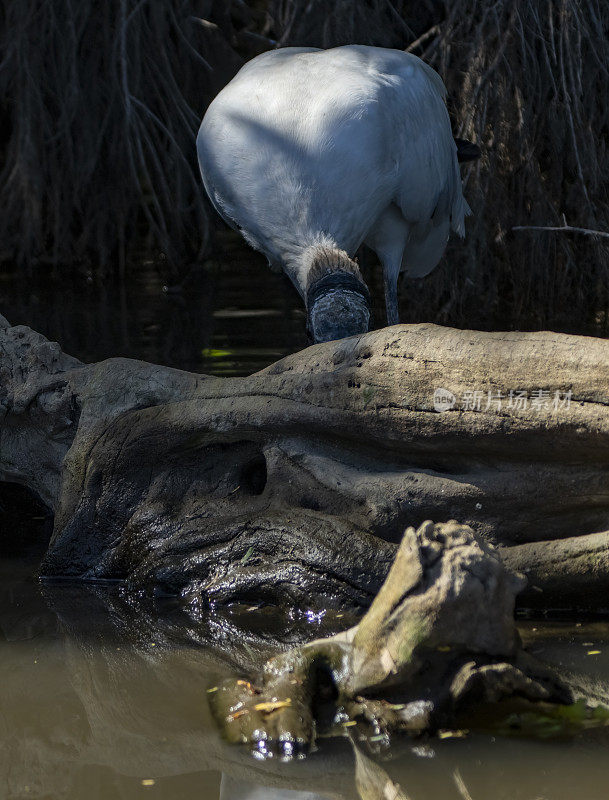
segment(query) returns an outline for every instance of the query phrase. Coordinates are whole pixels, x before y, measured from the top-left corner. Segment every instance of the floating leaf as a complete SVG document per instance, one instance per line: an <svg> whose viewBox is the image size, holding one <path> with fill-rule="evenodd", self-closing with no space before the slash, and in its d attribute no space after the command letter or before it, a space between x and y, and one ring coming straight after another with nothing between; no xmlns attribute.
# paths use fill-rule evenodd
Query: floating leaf
<svg viewBox="0 0 609 800"><path fill-rule="evenodd" d="M249 713L248 709L242 709L232 713L227 716L227 722L231 722Z"/></svg>
<svg viewBox="0 0 609 800"><path fill-rule="evenodd" d="M259 703L254 706L254 710L258 711L262 711L264 713L270 713L279 709L287 707L291 705L291 698L280 701L273 701L263 702Z"/></svg>
<svg viewBox="0 0 609 800"><path fill-rule="evenodd" d="M468 736L469 731L465 729L459 729L455 730L442 730L438 731L438 738L442 739L455 738L464 738Z"/></svg>

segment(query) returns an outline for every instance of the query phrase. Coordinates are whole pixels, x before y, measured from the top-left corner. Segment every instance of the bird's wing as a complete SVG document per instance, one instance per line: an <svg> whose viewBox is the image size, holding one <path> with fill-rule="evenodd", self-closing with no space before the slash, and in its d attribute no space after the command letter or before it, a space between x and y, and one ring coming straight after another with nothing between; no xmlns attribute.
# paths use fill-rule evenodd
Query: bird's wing
<svg viewBox="0 0 609 800"><path fill-rule="evenodd" d="M445 88L439 75L421 60L412 57L404 59L403 66L397 69L397 80L394 89L396 99L394 126L397 140L396 145L400 174L395 200L406 220L414 224L423 225L428 222L440 224L448 218L452 228L460 235L464 235L464 217L471 212L463 196L457 156L457 148L452 135L450 120L445 103Z"/></svg>

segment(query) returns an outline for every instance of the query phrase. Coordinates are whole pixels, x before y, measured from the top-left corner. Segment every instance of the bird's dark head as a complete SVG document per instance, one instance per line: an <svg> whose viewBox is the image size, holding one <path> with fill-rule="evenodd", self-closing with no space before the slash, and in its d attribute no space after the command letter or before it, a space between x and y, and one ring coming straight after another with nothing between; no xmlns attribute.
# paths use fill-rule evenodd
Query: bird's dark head
<svg viewBox="0 0 609 800"><path fill-rule="evenodd" d="M343 251L325 250L318 255L310 268L306 300L308 317L307 326L312 339L316 343L344 338L368 331L370 316L370 295L356 264Z"/></svg>

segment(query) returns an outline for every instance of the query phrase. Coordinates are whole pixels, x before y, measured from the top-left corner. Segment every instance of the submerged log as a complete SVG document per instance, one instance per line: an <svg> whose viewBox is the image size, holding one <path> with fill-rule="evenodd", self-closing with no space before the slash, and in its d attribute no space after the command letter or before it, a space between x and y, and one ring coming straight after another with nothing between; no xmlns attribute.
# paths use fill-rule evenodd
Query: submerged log
<svg viewBox="0 0 609 800"><path fill-rule="evenodd" d="M25 327L12 327L4 320L0 325L0 480L22 483L33 489L55 513L54 533L40 570L44 576L126 580L131 588L181 594L188 603L258 600L309 607L368 607L387 574L404 528L427 520L458 519L501 550L507 563L531 571L533 588L526 601L547 605L603 605L609 583L606 533L609 528L609 349L603 340L550 333L492 333L453 330L431 325L402 325L312 347L246 378L214 378L120 358L86 366L61 352L60 347Z"/></svg>
<svg viewBox="0 0 609 800"><path fill-rule="evenodd" d="M497 551L479 538L466 525L425 523L417 529L407 528L385 583L359 623L344 632L311 642L268 660L257 686L246 680L229 679L210 693L211 708L228 741L247 743L258 756L289 758L306 753L316 740L324 698L331 707L326 728L365 722L386 736L397 729L416 735L436 730L441 725L454 725L459 710L481 703L495 708L500 701L517 698L534 702L569 704L574 700L570 690L552 672L521 650L514 622L514 600L522 581L506 569ZM394 691L393 703L386 700L387 693Z"/></svg>

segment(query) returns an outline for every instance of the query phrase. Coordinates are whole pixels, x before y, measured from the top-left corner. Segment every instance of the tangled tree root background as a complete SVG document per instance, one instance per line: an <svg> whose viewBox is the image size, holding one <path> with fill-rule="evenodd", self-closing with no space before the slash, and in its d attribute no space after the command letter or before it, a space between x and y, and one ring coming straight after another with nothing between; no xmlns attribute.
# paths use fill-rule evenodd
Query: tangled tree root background
<svg viewBox="0 0 609 800"><path fill-rule="evenodd" d="M420 3L397 0L173 0L162 4L141 0L111 0L100 5L88 0L4 0L0 106L4 132L0 145L4 163L0 177L0 255L31 270L35 264L84 265L100 274L135 263L137 256L165 254L168 273L177 275L184 265L211 249L209 226L217 224L204 198L194 158L194 136L207 103L247 58L271 46L301 44L327 46L355 42L405 48L431 62L447 83L455 134L476 140L483 146L483 159L464 170L467 195L474 212L465 244L453 241L442 265L429 279L404 286L404 321L420 319L476 327L552 327L560 330L605 332L609 324L609 238L578 233L511 230L521 225L564 226L609 231L607 82L609 77L609 6L600 0L529 2L522 0L430 0Z"/></svg>

